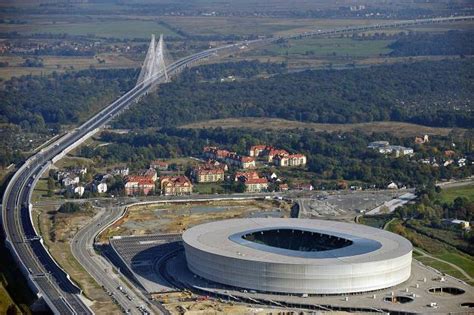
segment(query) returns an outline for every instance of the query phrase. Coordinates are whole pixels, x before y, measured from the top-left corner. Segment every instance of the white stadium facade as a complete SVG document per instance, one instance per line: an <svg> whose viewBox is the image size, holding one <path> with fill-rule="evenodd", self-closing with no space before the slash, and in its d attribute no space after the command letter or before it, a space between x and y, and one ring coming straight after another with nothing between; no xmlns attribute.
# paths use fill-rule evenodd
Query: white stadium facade
<svg viewBox="0 0 474 315"><path fill-rule="evenodd" d="M371 291L391 287L406 281L410 277L412 257L412 244L401 236L382 230L362 225L322 220L302 219L258 218L254 219L235 219L213 222L196 226L183 233L183 240L188 268L196 275L214 282L235 287L263 292L295 294L342 294Z"/></svg>

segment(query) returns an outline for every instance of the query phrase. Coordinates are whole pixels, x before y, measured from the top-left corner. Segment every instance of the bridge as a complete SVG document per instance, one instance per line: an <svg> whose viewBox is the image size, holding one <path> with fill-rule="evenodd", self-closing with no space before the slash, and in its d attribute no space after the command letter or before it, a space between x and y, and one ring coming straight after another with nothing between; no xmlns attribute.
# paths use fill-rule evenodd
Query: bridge
<svg viewBox="0 0 474 315"><path fill-rule="evenodd" d="M2 207L2 223L6 238L6 245L10 250L27 279L30 286L38 295L44 299L55 314L92 314L91 309L85 303L79 287L71 281L70 277L53 259L44 245L41 237L36 230L31 217L32 206L30 201L34 187L41 176L55 163L98 131L102 127L148 92L177 75L184 69L200 61L224 54L234 53L245 49L249 49L272 43L282 39L302 38L311 36L322 37L335 36L343 34L390 28L406 27L425 24L444 23L473 20L474 16L439 18L393 22L380 24L339 28L328 30L316 30L288 36L266 38L240 42L206 50L181 59L167 66L166 57L162 36L157 43L153 37L137 82L134 87L83 124L64 135L50 145L31 157L19 168L10 181L4 193Z"/></svg>

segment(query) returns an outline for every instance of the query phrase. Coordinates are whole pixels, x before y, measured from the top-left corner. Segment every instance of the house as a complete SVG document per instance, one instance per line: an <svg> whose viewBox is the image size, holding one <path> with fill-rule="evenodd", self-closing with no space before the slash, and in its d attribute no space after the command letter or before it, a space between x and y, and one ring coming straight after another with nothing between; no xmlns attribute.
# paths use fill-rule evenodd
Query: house
<svg viewBox="0 0 474 315"><path fill-rule="evenodd" d="M206 183L222 181L224 180L224 170L223 168L218 166L214 166L213 164L204 164L206 165L199 166L193 169L191 173L191 174L196 182L201 183Z"/></svg>
<svg viewBox="0 0 474 315"><path fill-rule="evenodd" d="M74 194L76 194L80 197L82 197L85 191L85 188L82 186L78 186L73 189Z"/></svg>
<svg viewBox="0 0 474 315"><path fill-rule="evenodd" d="M368 148L371 149L375 150L382 154L390 154L394 153L396 157L405 156L405 155L410 156L414 154L414 150L411 148L395 145L390 145L388 141L377 141L369 143Z"/></svg>
<svg viewBox="0 0 474 315"><path fill-rule="evenodd" d="M459 227L464 230L470 230L470 223L471 222L462 220L456 219L445 219L443 221L450 225L455 225Z"/></svg>
<svg viewBox="0 0 474 315"><path fill-rule="evenodd" d="M111 171L111 174L115 176L120 176L124 177L129 175L129 168L127 167L124 167L120 168L116 168Z"/></svg>
<svg viewBox="0 0 474 315"><path fill-rule="evenodd" d="M392 182L391 183L387 185L387 189L398 189L398 185L396 183Z"/></svg>
<svg viewBox="0 0 474 315"><path fill-rule="evenodd" d="M239 162L238 166L243 169L254 168L256 167L255 159L254 157L244 156L239 156L237 160Z"/></svg>
<svg viewBox="0 0 474 315"><path fill-rule="evenodd" d="M125 182L125 193L128 195L135 195L140 194L147 195L155 189L155 183L151 178L144 176L127 176Z"/></svg>
<svg viewBox="0 0 474 315"><path fill-rule="evenodd" d="M189 179L185 176L165 176L160 179L160 187L162 195L182 195L191 194L193 186Z"/></svg>
<svg viewBox="0 0 474 315"><path fill-rule="evenodd" d="M375 141L370 143L369 142L368 148L372 149L376 149L388 147L389 146L389 142L387 141Z"/></svg>
<svg viewBox="0 0 474 315"><path fill-rule="evenodd" d="M242 181L242 182L248 179L258 179L259 177L258 173L254 171L246 171L242 172L236 172L234 176L234 180L237 181Z"/></svg>
<svg viewBox="0 0 474 315"><path fill-rule="evenodd" d="M290 154L285 150L281 149L275 149L273 148L268 151L268 154L266 154L267 160L269 163L273 162L273 158L278 155L281 155L286 156Z"/></svg>
<svg viewBox="0 0 474 315"><path fill-rule="evenodd" d="M211 160L206 161L206 164L211 166L215 168L221 168L225 171L228 171L228 167L227 164L219 162L220 161L209 159Z"/></svg>
<svg viewBox="0 0 474 315"><path fill-rule="evenodd" d="M236 167L245 169L249 168L253 168L256 166L254 157L244 156L239 155L235 152L231 152L227 150L218 149L217 147L204 147L203 154L207 158L215 160L224 162L227 164L236 166Z"/></svg>
<svg viewBox="0 0 474 315"><path fill-rule="evenodd" d="M249 156L252 157L257 157L262 156L264 152L268 149L268 146L266 145L256 145L251 147L249 151Z"/></svg>
<svg viewBox="0 0 474 315"><path fill-rule="evenodd" d="M71 173L78 174L76 175L82 176L86 174L87 174L87 167L76 167L78 168L70 169Z"/></svg>
<svg viewBox="0 0 474 315"><path fill-rule="evenodd" d="M446 161L443 163L444 168L445 167L446 167L452 164L453 162L454 164L454 160L451 159Z"/></svg>
<svg viewBox="0 0 474 315"><path fill-rule="evenodd" d="M234 180L237 181L244 183L246 191L249 192L259 192L266 191L268 188L268 182L267 178L260 178L260 177L257 172L253 171L248 171L244 172L236 172L235 177L234 175Z"/></svg>
<svg viewBox="0 0 474 315"><path fill-rule="evenodd" d="M96 185L94 185L94 190L98 193L103 193L107 192L108 187L106 183L102 182L103 183L100 183Z"/></svg>
<svg viewBox="0 0 474 315"><path fill-rule="evenodd" d="M287 155L278 155L274 157L273 158L273 163L277 166L285 167L286 166L302 166L306 165L306 156L302 154L291 154Z"/></svg>
<svg viewBox="0 0 474 315"><path fill-rule="evenodd" d="M457 163L459 167L464 167L466 164L466 158L462 158L460 159L459 159Z"/></svg>
<svg viewBox="0 0 474 315"><path fill-rule="evenodd" d="M204 147L203 151L203 155L208 158L210 159L219 160L224 160L231 152L227 150L219 149L216 147Z"/></svg>
<svg viewBox="0 0 474 315"><path fill-rule="evenodd" d="M246 192L259 192L266 191L268 188L268 180L265 178L251 178L249 179L245 179L243 182L245 186L246 190Z"/></svg>
<svg viewBox="0 0 474 315"><path fill-rule="evenodd" d="M268 180L272 182L279 181L278 175L274 172L273 172L270 174L266 175L266 177Z"/></svg>
<svg viewBox="0 0 474 315"><path fill-rule="evenodd" d="M388 153L394 153L396 157L405 156L409 156L414 154L414 150L411 148L409 148L401 146L389 146L391 152Z"/></svg>
<svg viewBox="0 0 474 315"><path fill-rule="evenodd" d="M280 184L278 187L280 192L281 191L288 191L289 189L288 184L284 183Z"/></svg>
<svg viewBox="0 0 474 315"><path fill-rule="evenodd" d="M429 141L429 136L427 135L422 136L424 137L415 137L415 144L421 144L428 143Z"/></svg>
<svg viewBox="0 0 474 315"><path fill-rule="evenodd" d="M66 176L66 177L62 179L62 185L66 187L68 187L74 185L79 184L80 181L79 176Z"/></svg>
<svg viewBox="0 0 474 315"><path fill-rule="evenodd" d="M156 170L153 168L149 168L149 169L138 172L138 175L141 176L146 177L152 180L152 181L156 181L158 178Z"/></svg>
<svg viewBox="0 0 474 315"><path fill-rule="evenodd" d="M155 169L157 169L161 171L165 171L168 170L169 164L167 162L159 160L155 160L150 163L150 168Z"/></svg>

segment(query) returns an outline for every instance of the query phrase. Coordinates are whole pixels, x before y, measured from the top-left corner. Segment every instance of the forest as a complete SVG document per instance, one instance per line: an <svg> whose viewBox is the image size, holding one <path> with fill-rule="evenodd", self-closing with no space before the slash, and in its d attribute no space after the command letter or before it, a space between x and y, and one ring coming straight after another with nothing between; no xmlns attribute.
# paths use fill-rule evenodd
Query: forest
<svg viewBox="0 0 474 315"><path fill-rule="evenodd" d="M4 83L0 93L1 104L0 109L0 123L8 123L18 125L25 131L31 131L42 132L49 128L59 129L59 125L79 123L90 115L91 110L98 109L122 94L133 86L133 76L136 70L87 70L60 74L54 73L48 76L25 76L18 78L14 78Z"/></svg>
<svg viewBox="0 0 474 315"><path fill-rule="evenodd" d="M463 32L459 31L450 31L441 34L425 33L414 33L407 36L403 36L395 42L389 45L388 48L392 49L391 56L410 56L433 55L474 55L474 32L472 31Z"/></svg>
<svg viewBox="0 0 474 315"><path fill-rule="evenodd" d="M256 78L231 82L200 82L196 73L203 71L207 66L190 69L174 82L161 86L158 92L145 98L137 105L118 119L114 126L122 128L171 127L186 123L211 119L234 117L268 117L322 123L355 123L375 121L402 121L434 126L459 127L470 127L474 125L474 119L470 102L473 96L474 86L472 78L474 64L469 61L428 61L370 67L365 69L305 71L296 73L276 75L266 79Z"/></svg>

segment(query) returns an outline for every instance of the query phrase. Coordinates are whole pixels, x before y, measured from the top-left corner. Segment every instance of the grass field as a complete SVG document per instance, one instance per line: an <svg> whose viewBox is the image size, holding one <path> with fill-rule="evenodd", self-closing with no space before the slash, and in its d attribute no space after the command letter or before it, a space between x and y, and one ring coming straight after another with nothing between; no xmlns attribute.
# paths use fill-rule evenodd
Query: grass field
<svg viewBox="0 0 474 315"><path fill-rule="evenodd" d="M461 268L472 277L474 276L474 261L473 257L459 251L452 246L421 234L420 234L409 228L402 226L400 220L394 219L388 226L387 230L400 234L410 240L415 247L425 252L434 257L453 264ZM430 266L444 273L449 274L462 280L469 282L469 280L459 271L448 264L439 261L426 256L422 256L418 255L417 259Z"/></svg>
<svg viewBox="0 0 474 315"><path fill-rule="evenodd" d="M15 56L0 56L0 62L8 62L9 66L0 68L0 78L4 79L8 79L14 76L31 75L45 75L54 72L63 72L73 70L79 70L88 69L91 67L98 69L137 68L141 66L141 62L137 62L122 55L106 54L100 54L93 57L77 57L41 56L44 67L24 67L21 65L24 61L23 57ZM99 60L105 60L105 63L99 63Z"/></svg>
<svg viewBox="0 0 474 315"><path fill-rule="evenodd" d="M474 202L474 183L471 184L466 186L448 188L442 189L442 190L439 196L439 200L443 203L451 203L458 197L462 197L466 198L472 202Z"/></svg>
<svg viewBox="0 0 474 315"><path fill-rule="evenodd" d="M160 19L176 28L180 29L189 34L196 35L226 35L230 34L239 35L269 35L273 34L277 35L292 34L317 29L326 29L340 26L357 25L362 25L381 22L381 20L347 19L303 19L281 18L257 17L160 17Z"/></svg>
<svg viewBox="0 0 474 315"><path fill-rule="evenodd" d="M261 50L254 51L249 54L257 55L261 54L276 55L284 55L289 57L293 57L296 55L304 55L312 58L317 57L326 57L330 56L337 57L367 57L383 55L390 53L392 51L386 47L394 41L390 40L357 40L349 38L310 38L308 39L291 40L287 43L279 45L277 44L268 46Z"/></svg>
<svg viewBox="0 0 474 315"><path fill-rule="evenodd" d="M380 132L387 132L399 136L413 136L421 134L438 135L447 135L453 129L447 128L436 128L413 124L396 122L376 122L353 124L331 124L309 123L271 118L248 118L234 118L210 120L184 125L180 128L202 129L205 128L214 128L218 127L227 128L239 128L262 129L278 130L285 129L308 128L318 132L349 132L355 130L360 130L367 133Z"/></svg>
<svg viewBox="0 0 474 315"><path fill-rule="evenodd" d="M53 17L52 22L46 15L44 19L39 19L27 20L28 24L5 24L1 26L2 32L17 32L21 34L49 33L54 34L63 34L88 36L92 35L97 37L129 39L136 38L149 38L151 33L180 37L175 32L159 24L155 21L134 19L95 19L87 20L87 17L83 19L72 19L74 20L67 19L57 20Z"/></svg>

